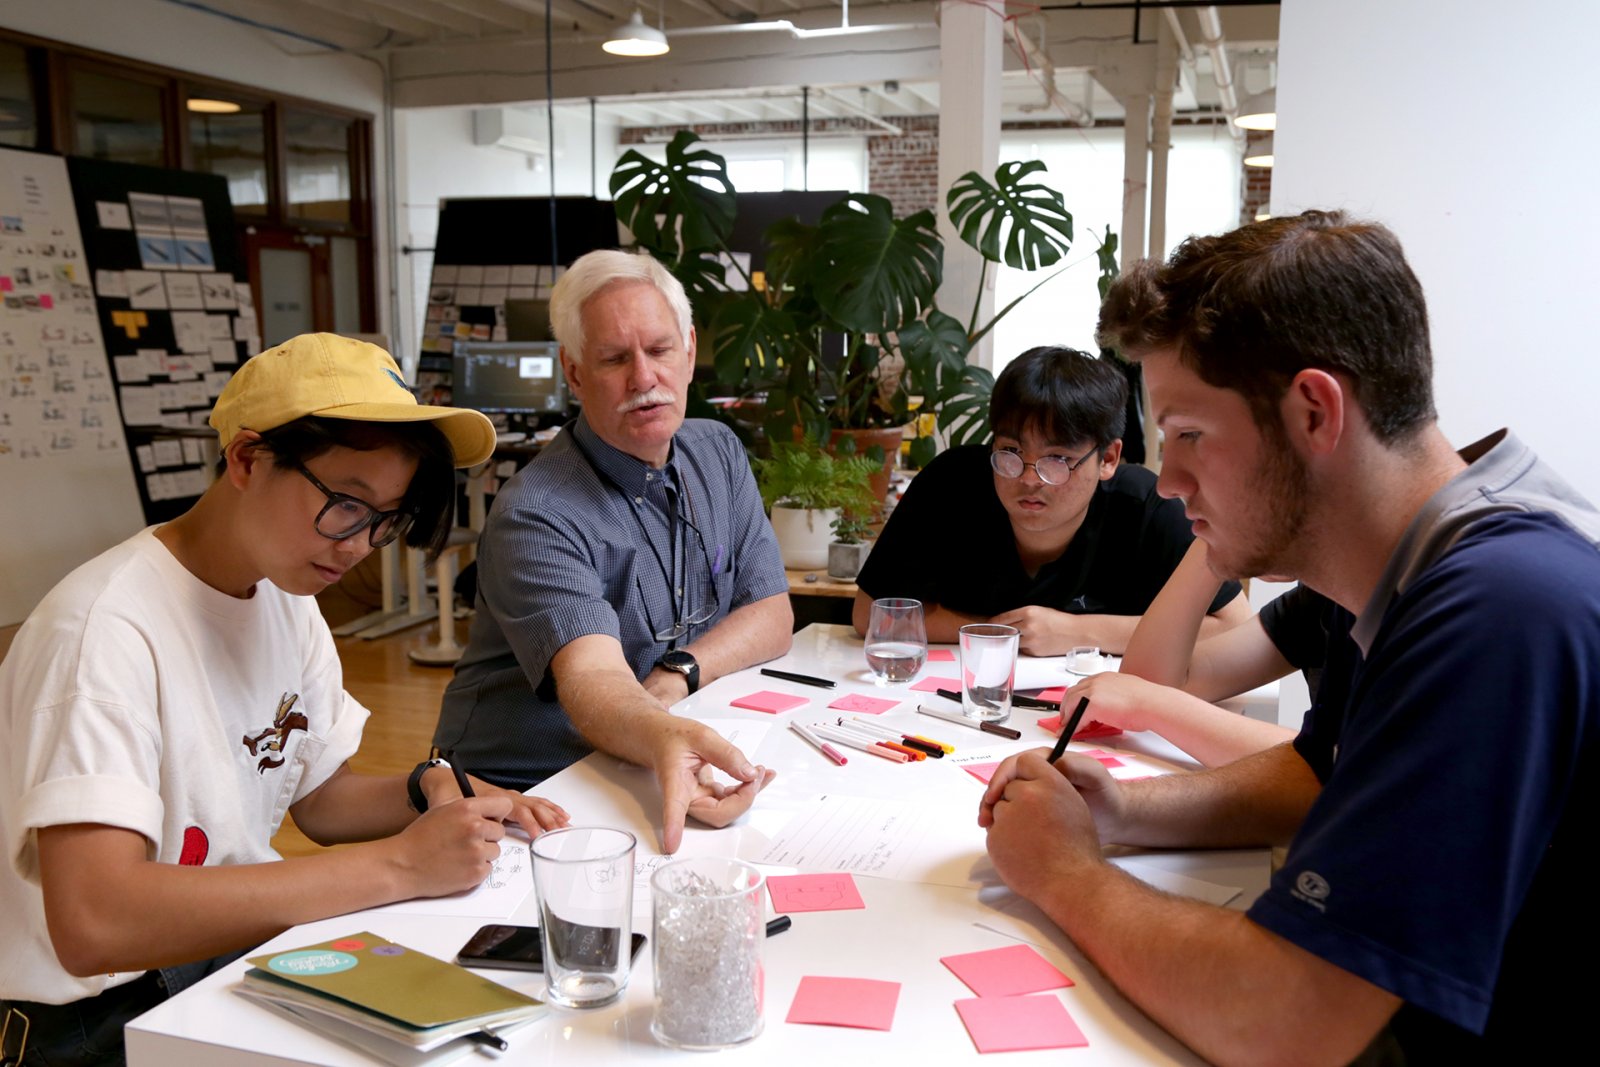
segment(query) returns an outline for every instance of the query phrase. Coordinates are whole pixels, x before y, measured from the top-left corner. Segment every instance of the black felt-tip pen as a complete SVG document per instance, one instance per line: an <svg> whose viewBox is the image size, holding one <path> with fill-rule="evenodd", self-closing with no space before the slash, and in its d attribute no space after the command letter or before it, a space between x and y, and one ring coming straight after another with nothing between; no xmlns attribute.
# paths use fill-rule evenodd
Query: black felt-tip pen
<svg viewBox="0 0 1600 1067"><path fill-rule="evenodd" d="M464 1035L470 1040L479 1045L502 1052L508 1051L509 1046L505 1040L487 1029L483 1029Z"/></svg>
<svg viewBox="0 0 1600 1067"><path fill-rule="evenodd" d="M779 916L766 923L766 936L771 937L781 933L789 929L792 924L792 920L788 915Z"/></svg>
<svg viewBox="0 0 1600 1067"><path fill-rule="evenodd" d="M463 798L471 798L476 795L469 781L465 768L457 761L453 751L446 757Z"/></svg>
<svg viewBox="0 0 1600 1067"><path fill-rule="evenodd" d="M813 676L768 668L761 668L760 674L802 684L831 689L836 687L836 683L830 680Z"/></svg>
<svg viewBox="0 0 1600 1067"><path fill-rule="evenodd" d="M1063 724L1062 731L1051 751L1049 761L1053 764L1063 756L1067 745L1080 723L1089 704L1089 697L1082 697L1068 721Z"/></svg>

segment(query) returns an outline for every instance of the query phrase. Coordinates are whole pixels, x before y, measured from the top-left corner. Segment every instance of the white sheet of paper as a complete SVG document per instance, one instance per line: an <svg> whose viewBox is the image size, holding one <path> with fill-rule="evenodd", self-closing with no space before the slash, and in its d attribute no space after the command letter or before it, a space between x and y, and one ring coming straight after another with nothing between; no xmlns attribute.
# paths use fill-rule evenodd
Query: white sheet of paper
<svg viewBox="0 0 1600 1067"><path fill-rule="evenodd" d="M1078 683L1082 678L1065 671L1066 656L1046 657L1018 656L1014 688L1023 691L1063 686L1069 687ZM1120 667L1120 657L1105 655L1106 670L1115 671Z"/></svg>
<svg viewBox="0 0 1600 1067"><path fill-rule="evenodd" d="M762 864L789 866L809 872L842 871L897 880L963 887L979 885L978 869L987 866L984 831L977 826L970 795L963 794L932 803L926 796L914 802L831 794L819 796L768 840L752 832L740 843L739 858Z"/></svg>
<svg viewBox="0 0 1600 1067"><path fill-rule="evenodd" d="M104 201L96 201L96 209L99 223L102 228L108 229L129 230L133 228L128 204Z"/></svg>
<svg viewBox="0 0 1600 1067"><path fill-rule="evenodd" d="M124 271L124 276L127 293L133 309L161 309L167 307L165 290L161 274L151 271Z"/></svg>
<svg viewBox="0 0 1600 1067"><path fill-rule="evenodd" d="M161 420L161 411L155 387L146 386L122 387L119 394L123 418L127 425L149 425L158 424Z"/></svg>
<svg viewBox="0 0 1600 1067"><path fill-rule="evenodd" d="M700 721L743 752L752 762L758 762L756 754L773 723L742 719L705 719ZM713 769L714 781L730 787L737 784L737 780L719 769Z"/></svg>
<svg viewBox="0 0 1600 1067"><path fill-rule="evenodd" d="M127 280L124 271L99 270L95 271L95 287L98 297L121 297L126 298L128 294Z"/></svg>
<svg viewBox="0 0 1600 1067"><path fill-rule="evenodd" d="M153 451L158 465L163 467L180 466L184 463L182 440L174 438L162 438L152 442Z"/></svg>
<svg viewBox="0 0 1600 1067"><path fill-rule="evenodd" d="M371 910L375 913L441 915L507 919L513 914L533 889L532 868L529 844L515 838L507 837L501 840L501 854L495 861L487 878L475 888L451 896L404 901Z"/></svg>
<svg viewBox="0 0 1600 1067"><path fill-rule="evenodd" d="M1218 906L1225 906L1243 892L1241 887L1224 886L1159 868L1146 863L1140 863L1136 857L1113 857L1108 861L1133 876L1158 889L1177 895L1188 897Z"/></svg>

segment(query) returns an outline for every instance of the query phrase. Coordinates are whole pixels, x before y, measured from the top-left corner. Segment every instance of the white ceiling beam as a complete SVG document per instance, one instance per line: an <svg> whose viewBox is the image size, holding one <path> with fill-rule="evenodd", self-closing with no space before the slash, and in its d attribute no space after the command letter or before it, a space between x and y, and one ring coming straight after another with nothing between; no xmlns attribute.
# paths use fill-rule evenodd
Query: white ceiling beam
<svg viewBox="0 0 1600 1067"><path fill-rule="evenodd" d="M589 0L577 3L566 0L552 0L550 10L556 22L569 21L587 30L596 31L608 28L621 19L605 5ZM501 0L505 5L535 16L542 25L545 15L545 0Z"/></svg>
<svg viewBox="0 0 1600 1067"><path fill-rule="evenodd" d="M558 49L554 74L558 97L609 97L637 93L737 90L748 93L752 87L859 83L863 68L881 79L931 81L938 77L939 49L936 29L919 27L867 35L796 40L784 34L742 34L736 52L715 36L686 38L666 56L645 61L624 61L589 49ZM463 106L526 102L544 98L543 42L503 42L490 39L471 47L423 46L395 50L390 56L396 106Z"/></svg>
<svg viewBox="0 0 1600 1067"><path fill-rule="evenodd" d="M530 20L526 15L521 15L499 0L430 0L435 4L503 28L519 32L526 32L531 29Z"/></svg>
<svg viewBox="0 0 1600 1067"><path fill-rule="evenodd" d="M384 11L395 12L427 22L439 28L468 36L479 35L485 26L481 19L464 17L460 11L452 11L442 4L424 0L356 0L347 10L368 10L373 18L382 20Z"/></svg>
<svg viewBox="0 0 1600 1067"><path fill-rule="evenodd" d="M347 23L353 27L363 24L381 26L420 40L435 36L436 28L434 24L397 12L380 10L358 4L339 12L306 0L273 0L270 4L260 5L277 12L277 17L265 20L274 23L297 22L303 19L316 19Z"/></svg>
<svg viewBox="0 0 1600 1067"><path fill-rule="evenodd" d="M920 87L913 87L902 82L898 93L911 99L924 114L936 114L939 110L937 84L926 90Z"/></svg>
<svg viewBox="0 0 1600 1067"><path fill-rule="evenodd" d="M297 4L283 0L227 0L226 4L218 4L218 12L244 17L264 27L274 27L346 49L360 51L385 46L395 32L420 38L427 37L431 31L426 25L412 23L400 16L396 19L418 31L413 34L397 25L382 25L374 18L356 19L302 3Z"/></svg>

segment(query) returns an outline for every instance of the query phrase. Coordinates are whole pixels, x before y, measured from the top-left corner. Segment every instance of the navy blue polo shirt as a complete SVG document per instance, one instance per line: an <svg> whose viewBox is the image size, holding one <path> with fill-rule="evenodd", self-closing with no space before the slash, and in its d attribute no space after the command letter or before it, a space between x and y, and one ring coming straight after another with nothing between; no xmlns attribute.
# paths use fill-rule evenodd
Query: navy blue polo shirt
<svg viewBox="0 0 1600 1067"><path fill-rule="evenodd" d="M1586 960L1597 939L1585 873L1596 810L1596 749L1600 726L1600 517L1510 435L1438 494L1411 526L1362 615L1332 610L1327 662L1318 696L1295 747L1324 784L1271 886L1250 910L1251 919L1318 956L1397 995L1405 1002L1381 1040L1394 1043L1414 1062L1482 1062L1483 1055L1571 1047L1585 1035L1587 985L1562 979L1561 960Z"/></svg>

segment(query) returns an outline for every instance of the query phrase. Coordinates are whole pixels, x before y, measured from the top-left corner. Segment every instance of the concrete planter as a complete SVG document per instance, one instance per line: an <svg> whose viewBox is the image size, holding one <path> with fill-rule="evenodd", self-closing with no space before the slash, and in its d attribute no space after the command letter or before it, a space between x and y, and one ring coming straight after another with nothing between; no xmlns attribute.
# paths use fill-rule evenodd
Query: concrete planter
<svg viewBox="0 0 1600 1067"><path fill-rule="evenodd" d="M828 575L833 578L854 581L864 564L872 546L871 542L848 544L837 542L831 542L828 547Z"/></svg>
<svg viewBox="0 0 1600 1067"><path fill-rule="evenodd" d="M789 507L780 503L772 508L771 521L779 544L782 560L786 568L800 570L819 570L829 564L829 545L832 539L831 525L838 516L838 511L833 509L804 509Z"/></svg>

